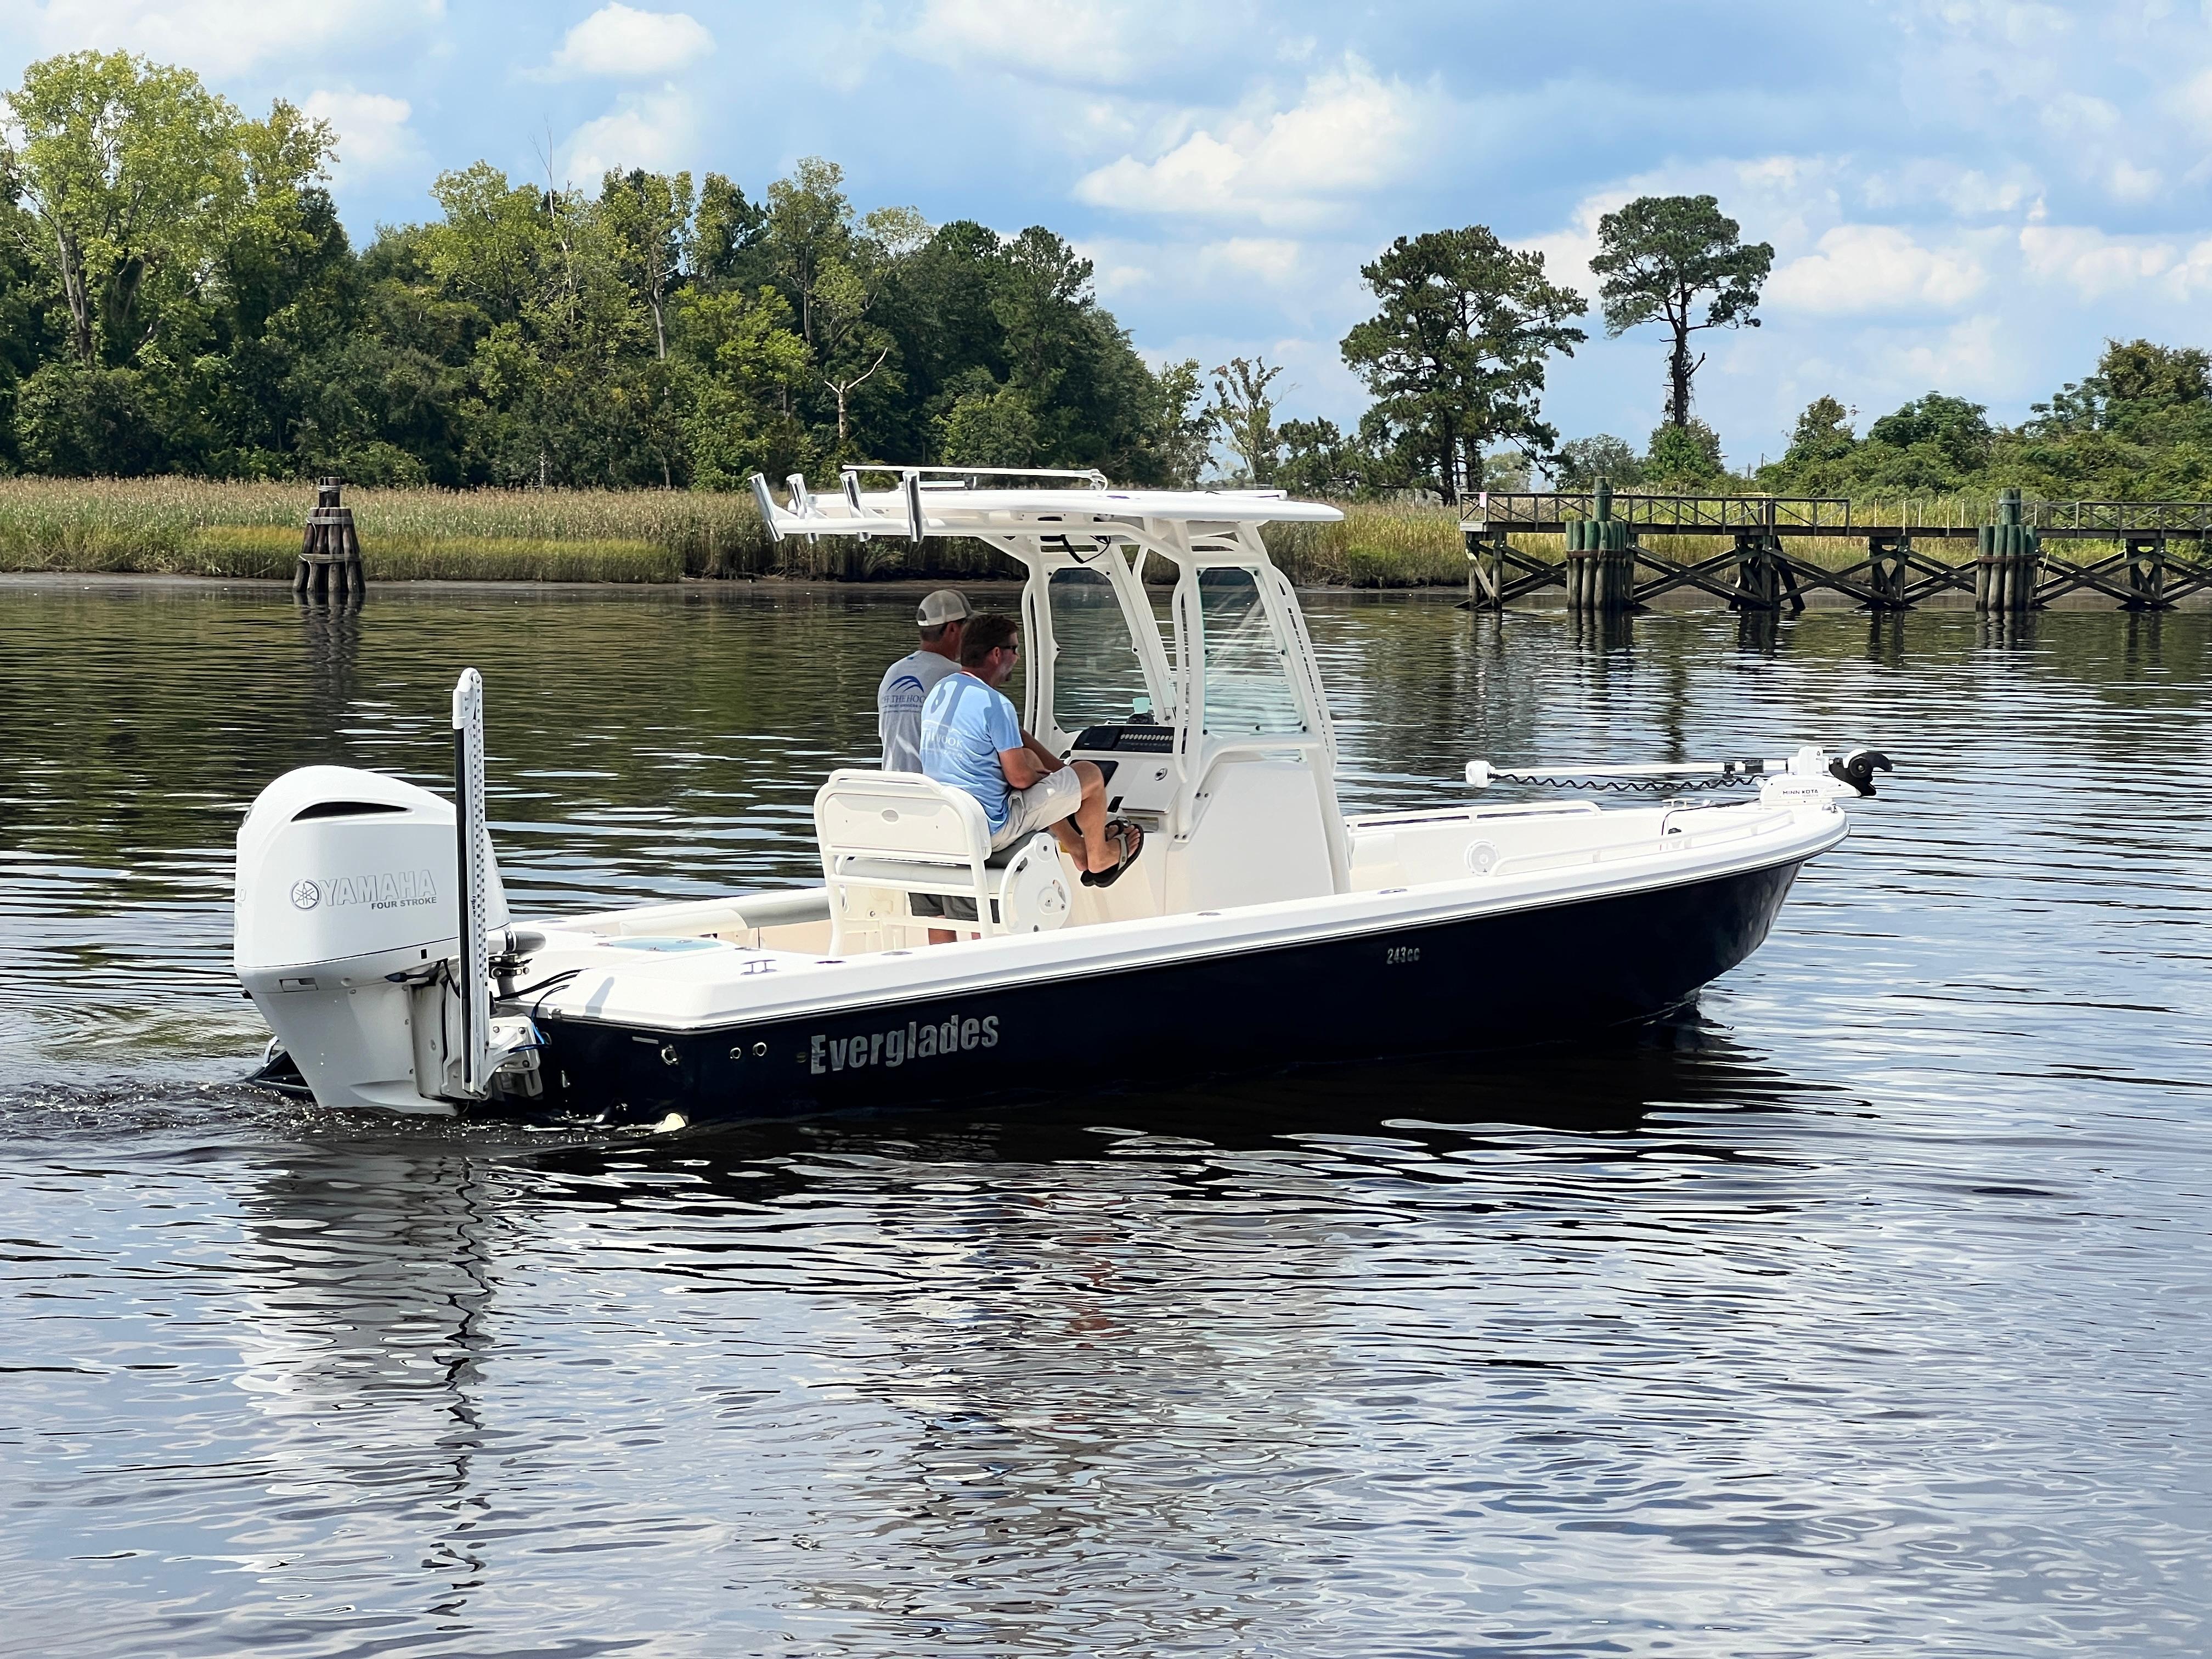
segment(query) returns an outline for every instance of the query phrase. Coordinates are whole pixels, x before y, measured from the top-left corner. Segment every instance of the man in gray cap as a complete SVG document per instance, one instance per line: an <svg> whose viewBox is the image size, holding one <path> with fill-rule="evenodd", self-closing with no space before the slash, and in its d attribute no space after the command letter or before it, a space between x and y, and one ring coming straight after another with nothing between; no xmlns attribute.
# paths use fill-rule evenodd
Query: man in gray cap
<svg viewBox="0 0 2212 1659"><path fill-rule="evenodd" d="M920 751L921 715L923 702L938 683L957 672L964 624L972 613L963 594L950 588L930 592L917 607L920 648L890 665L878 686L878 715L884 771L921 773L923 769Z"/></svg>

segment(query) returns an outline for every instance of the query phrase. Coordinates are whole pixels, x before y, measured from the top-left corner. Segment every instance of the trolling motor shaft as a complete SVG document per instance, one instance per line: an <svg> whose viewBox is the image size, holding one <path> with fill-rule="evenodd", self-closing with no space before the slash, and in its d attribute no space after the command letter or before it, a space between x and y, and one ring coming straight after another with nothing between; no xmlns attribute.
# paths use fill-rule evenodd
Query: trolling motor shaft
<svg viewBox="0 0 2212 1659"><path fill-rule="evenodd" d="M1483 760L1469 761L1465 770L1468 782L1477 790L1496 783L1625 793L1666 793L1749 783L1771 775L1824 774L1848 785L1861 797L1875 796L1874 773L1893 771L1892 762L1880 750L1864 748L1850 750L1840 759L1830 759L1822 750L1807 747L1788 759L1741 758L1698 762L1606 763L1567 763L1528 769L1502 768Z"/></svg>

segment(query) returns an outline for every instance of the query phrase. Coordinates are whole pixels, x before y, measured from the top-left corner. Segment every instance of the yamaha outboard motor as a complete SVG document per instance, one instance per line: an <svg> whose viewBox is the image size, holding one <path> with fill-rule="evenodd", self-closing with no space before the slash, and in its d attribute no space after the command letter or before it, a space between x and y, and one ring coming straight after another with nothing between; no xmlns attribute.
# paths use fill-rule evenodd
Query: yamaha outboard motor
<svg viewBox="0 0 2212 1659"><path fill-rule="evenodd" d="M254 803L238 836L234 965L241 982L319 1102L325 1107L371 1106L388 1110L447 1113L471 1094L459 1073L465 1024L457 980L464 900L456 877L456 811L453 802L419 787L373 772L317 765L292 771L271 783ZM502 886L486 847L483 916L488 929L504 929L510 919Z"/></svg>

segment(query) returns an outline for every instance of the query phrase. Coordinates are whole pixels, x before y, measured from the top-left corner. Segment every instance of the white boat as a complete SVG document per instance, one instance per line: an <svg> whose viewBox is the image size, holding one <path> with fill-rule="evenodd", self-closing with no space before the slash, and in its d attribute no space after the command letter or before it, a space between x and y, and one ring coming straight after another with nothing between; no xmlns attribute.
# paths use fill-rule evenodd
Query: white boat
<svg viewBox="0 0 2212 1659"><path fill-rule="evenodd" d="M1297 595L1267 555L1264 524L1335 520L1337 510L1271 493L1115 490L1095 475L849 468L836 495L792 480L787 504L755 480L763 519L779 537L975 537L1024 566L1024 726L1055 751L1100 765L1113 811L1146 830L1142 853L1113 885L1087 886L1048 835L992 855L978 803L918 775L835 771L815 799L821 884L563 917L511 918L483 817L480 681L471 669L455 691L456 799L373 772L314 766L281 776L258 797L239 835L234 967L275 1035L263 1079L307 1090L325 1107L438 1113L562 1110L639 1121L754 1119L1007 1093L1056 1093L1116 1079L1512 1045L1654 1016L1745 959L1765 939L1800 866L1845 836L1842 798L1870 793L1881 756L1797 748L1784 759L1510 770L1477 760L1426 809L1348 817L1338 804L1338 737ZM1500 780L1644 789L1652 799L1603 809L1586 800L1482 805L1480 787Z"/></svg>

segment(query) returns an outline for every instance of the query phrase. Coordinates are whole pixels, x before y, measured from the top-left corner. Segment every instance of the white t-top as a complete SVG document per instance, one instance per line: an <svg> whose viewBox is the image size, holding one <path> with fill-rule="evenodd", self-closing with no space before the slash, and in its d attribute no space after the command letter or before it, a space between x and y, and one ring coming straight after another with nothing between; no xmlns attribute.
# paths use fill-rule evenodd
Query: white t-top
<svg viewBox="0 0 2212 1659"><path fill-rule="evenodd" d="M878 721L884 771L922 772L920 745L921 708L929 693L941 681L958 672L957 662L936 652L919 649L891 665L883 678L878 692Z"/></svg>

